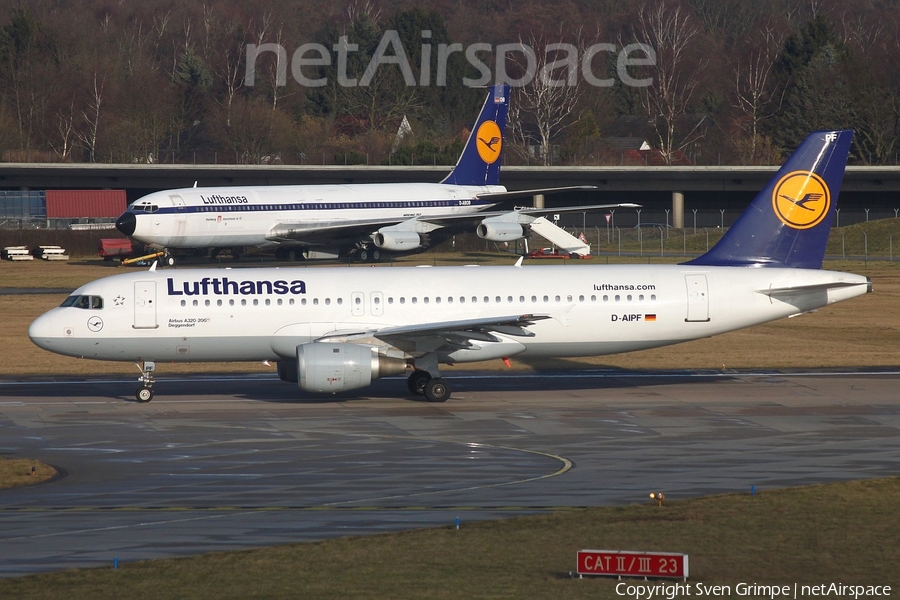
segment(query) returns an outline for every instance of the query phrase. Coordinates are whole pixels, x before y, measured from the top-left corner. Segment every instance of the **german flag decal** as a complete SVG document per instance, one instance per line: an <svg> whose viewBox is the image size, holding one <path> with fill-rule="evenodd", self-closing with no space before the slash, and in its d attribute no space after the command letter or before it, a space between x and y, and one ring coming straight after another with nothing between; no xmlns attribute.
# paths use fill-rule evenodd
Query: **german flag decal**
<svg viewBox="0 0 900 600"><path fill-rule="evenodd" d="M657 317L656 318L656 314L645 314L644 317L645 322L655 322Z"/></svg>

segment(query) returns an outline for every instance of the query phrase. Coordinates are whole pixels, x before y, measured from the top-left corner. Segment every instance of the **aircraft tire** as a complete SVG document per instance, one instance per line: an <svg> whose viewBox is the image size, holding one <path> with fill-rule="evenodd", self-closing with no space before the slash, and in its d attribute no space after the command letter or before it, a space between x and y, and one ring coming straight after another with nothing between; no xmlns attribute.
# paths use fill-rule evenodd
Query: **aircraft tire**
<svg viewBox="0 0 900 600"><path fill-rule="evenodd" d="M369 258L369 254L367 250L366 249L362 249L357 253L357 257L360 262L367 262Z"/></svg>
<svg viewBox="0 0 900 600"><path fill-rule="evenodd" d="M411 393L419 395L423 395L426 384L431 379L431 375L428 372L420 370L415 370L407 377L407 384Z"/></svg>
<svg viewBox="0 0 900 600"><path fill-rule="evenodd" d="M174 256L165 256L163 260L163 261L165 265L170 267L174 267L176 263L176 260Z"/></svg>
<svg viewBox="0 0 900 600"><path fill-rule="evenodd" d="M138 402L142 403L146 403L151 401L153 397L153 393L152 388L145 386L141 386L137 391L135 395Z"/></svg>
<svg viewBox="0 0 900 600"><path fill-rule="evenodd" d="M293 261L291 262L299 260L298 259L299 253L297 249L291 249L287 251L287 256L288 260Z"/></svg>
<svg viewBox="0 0 900 600"><path fill-rule="evenodd" d="M376 249L374 249L371 254L371 262L375 263L380 261L381 257L380 251Z"/></svg>
<svg viewBox="0 0 900 600"><path fill-rule="evenodd" d="M451 390L449 386L441 377L429 379L424 388L424 395L429 402L445 402L451 396Z"/></svg>

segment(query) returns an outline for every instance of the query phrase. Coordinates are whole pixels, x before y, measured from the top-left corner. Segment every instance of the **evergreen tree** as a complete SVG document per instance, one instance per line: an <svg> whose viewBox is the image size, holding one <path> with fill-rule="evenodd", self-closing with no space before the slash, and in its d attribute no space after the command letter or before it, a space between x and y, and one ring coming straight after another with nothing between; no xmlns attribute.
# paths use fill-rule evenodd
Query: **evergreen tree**
<svg viewBox="0 0 900 600"><path fill-rule="evenodd" d="M847 127L852 126L850 110L852 103L851 91L845 80L843 66L851 56L851 49L842 42L837 34L833 23L825 15L820 14L800 28L799 32L788 37L774 65L775 84L784 90L784 101L781 109L769 123L771 137L778 146L791 149L811 131L818 129Z"/></svg>

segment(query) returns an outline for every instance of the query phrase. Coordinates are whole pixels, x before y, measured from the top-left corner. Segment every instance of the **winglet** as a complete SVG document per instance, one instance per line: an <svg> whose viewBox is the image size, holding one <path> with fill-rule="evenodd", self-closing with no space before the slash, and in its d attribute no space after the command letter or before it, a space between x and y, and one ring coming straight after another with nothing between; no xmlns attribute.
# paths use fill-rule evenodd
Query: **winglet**
<svg viewBox="0 0 900 600"><path fill-rule="evenodd" d="M499 185L499 176L502 159L502 150L509 103L510 85L496 85L491 87L488 95L456 165L453 170L441 183L460 185Z"/></svg>
<svg viewBox="0 0 900 600"><path fill-rule="evenodd" d="M710 266L743 266L766 267L821 268L849 153L853 132L848 130L814 132L800 145L718 243L707 253L684 264Z"/></svg>

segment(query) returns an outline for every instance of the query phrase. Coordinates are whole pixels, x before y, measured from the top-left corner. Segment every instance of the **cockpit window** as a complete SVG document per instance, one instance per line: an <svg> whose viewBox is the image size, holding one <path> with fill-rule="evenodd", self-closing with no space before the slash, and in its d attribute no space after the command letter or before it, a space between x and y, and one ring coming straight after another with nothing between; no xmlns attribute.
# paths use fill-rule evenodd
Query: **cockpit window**
<svg viewBox="0 0 900 600"><path fill-rule="evenodd" d="M147 202L135 203L137 204L132 205L131 210L134 212L141 212L154 213L160 209L157 205Z"/></svg>
<svg viewBox="0 0 900 600"><path fill-rule="evenodd" d="M103 299L99 296L77 295L68 296L61 305L61 307L72 307L84 309L93 309L98 310L103 308Z"/></svg>

